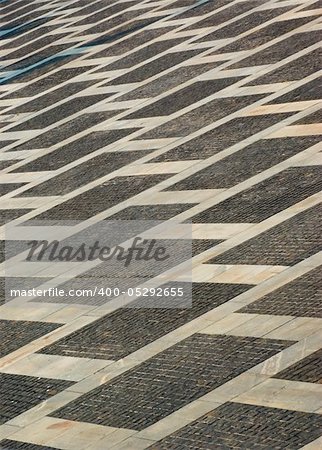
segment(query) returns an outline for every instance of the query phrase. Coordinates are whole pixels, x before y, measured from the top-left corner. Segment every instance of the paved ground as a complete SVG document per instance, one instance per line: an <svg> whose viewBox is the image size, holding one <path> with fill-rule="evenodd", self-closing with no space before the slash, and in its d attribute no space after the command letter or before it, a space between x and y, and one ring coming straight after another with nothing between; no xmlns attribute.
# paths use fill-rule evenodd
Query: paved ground
<svg viewBox="0 0 322 450"><path fill-rule="evenodd" d="M150 219L184 224L192 230L192 308L124 308L56 300L4 301L4 264L1 268L0 347L0 449L182 450L187 449L322 449L321 268L321 165L319 87L321 22L322 4L320 0L48 0L1 0L0 138L1 244L3 254L6 224L17 226L32 218L56 222L68 220L97 222L106 218L129 220ZM41 286L55 275L44 271L32 279L35 286ZM169 279L174 283L188 284L182 273ZM167 239L177 239L176 226L169 226ZM19 273L13 281L21 283L26 275Z"/></svg>

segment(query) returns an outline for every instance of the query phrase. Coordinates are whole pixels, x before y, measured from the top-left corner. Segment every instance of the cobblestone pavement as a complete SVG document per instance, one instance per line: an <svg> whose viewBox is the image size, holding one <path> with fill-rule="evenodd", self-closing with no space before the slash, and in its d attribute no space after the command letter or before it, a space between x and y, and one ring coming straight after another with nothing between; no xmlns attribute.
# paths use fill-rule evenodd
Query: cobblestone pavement
<svg viewBox="0 0 322 450"><path fill-rule="evenodd" d="M131 450L322 449L322 309L321 204L322 168L320 82L322 0L0 0L0 195L1 239L0 358L0 449ZM110 218L119 221L154 220L191 227L192 239L191 278L181 272L166 281L169 286L185 287L192 280L192 304L190 308L142 307L128 308L60 299L5 301L4 252L7 226L25 227L27 237L31 219L54 221L74 220L82 225ZM42 286L56 277L52 273L39 271L29 286ZM17 286L24 285L25 273L12 277ZM174 224L164 239L177 239Z"/></svg>

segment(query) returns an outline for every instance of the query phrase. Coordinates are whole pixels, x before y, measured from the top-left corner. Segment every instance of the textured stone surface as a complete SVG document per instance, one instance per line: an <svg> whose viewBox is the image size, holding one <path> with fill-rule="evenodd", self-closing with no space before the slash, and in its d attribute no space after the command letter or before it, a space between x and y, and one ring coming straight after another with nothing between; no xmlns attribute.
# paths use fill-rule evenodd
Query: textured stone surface
<svg viewBox="0 0 322 450"><path fill-rule="evenodd" d="M218 284L214 289L211 283L194 283L192 293L192 307L180 309L176 308L167 309L163 308L121 309L102 318L59 341L41 350L41 353L56 354L67 356L88 357L102 359L120 359L195 318L217 306L224 303L235 296L247 290L250 286ZM184 285L173 283L174 287Z"/></svg>
<svg viewBox="0 0 322 450"><path fill-rule="evenodd" d="M0 145L0 255L0 376L1 380L0 417L0 447L11 449L143 449L300 449L321 436L319 388L321 381L321 270L318 252L321 248L321 174L319 83L321 1L217 0L116 0L74 1L1 0ZM18 267L18 247L34 233L38 240L40 218L49 236L68 235L97 238L98 215L113 221L119 245L139 232L174 250L169 270L157 262L113 266L108 262L49 262L48 258ZM152 273L164 287L182 286L185 295L129 298L130 308L122 307L124 299L88 294L90 288L142 288L142 281L149 282ZM65 293L7 300L8 288L43 288L51 285ZM75 422L61 431L58 416ZM10 284L5 246L10 242ZM152 219L167 227L150 229ZM79 380L74 386L55 377ZM59 392L58 398L42 406L43 401ZM180 260L177 244L187 250ZM12 234L6 225L19 224Z"/></svg>
<svg viewBox="0 0 322 450"><path fill-rule="evenodd" d="M322 350L319 350L282 371L275 375L274 377L284 379L303 382L316 383L322 384Z"/></svg>
<svg viewBox="0 0 322 450"><path fill-rule="evenodd" d="M316 414L305 414L293 411L234 403L226 403L192 423L148 448L152 450L160 450L190 448L197 448L201 450L205 450L218 448L223 449L261 449L265 450L276 449L299 449L319 436L322 423L321 417ZM301 432L295 434L293 429L299 427Z"/></svg>
<svg viewBox="0 0 322 450"><path fill-rule="evenodd" d="M0 358L20 348L32 341L53 331L61 326L60 324L24 321L0 320L0 327L1 339L0 343L1 347L0 354Z"/></svg>
<svg viewBox="0 0 322 450"><path fill-rule="evenodd" d="M322 318L322 306L321 302L322 290L322 275L321 267L315 269L274 291L240 310L241 312L266 314L287 315L310 317L318 317Z"/></svg>
<svg viewBox="0 0 322 450"><path fill-rule="evenodd" d="M0 423L2 424L11 419L19 415L29 409L37 405L43 401L55 395L73 384L74 383L68 381L54 380L43 378L41 379L28 376L5 374L0 374L1 407L0 414Z"/></svg>
<svg viewBox="0 0 322 450"><path fill-rule="evenodd" d="M77 420L111 426L141 430L226 382L244 371L289 346L291 342L244 337L222 336L213 336L196 334L160 353L133 369L72 402L54 413L52 416L70 420ZM225 361L223 366L223 356Z"/></svg>

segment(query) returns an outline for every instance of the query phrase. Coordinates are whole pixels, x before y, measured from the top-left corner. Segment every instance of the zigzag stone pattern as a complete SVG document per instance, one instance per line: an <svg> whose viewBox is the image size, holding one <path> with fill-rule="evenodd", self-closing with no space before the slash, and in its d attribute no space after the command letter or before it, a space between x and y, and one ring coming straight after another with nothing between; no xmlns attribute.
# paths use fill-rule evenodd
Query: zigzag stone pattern
<svg viewBox="0 0 322 450"><path fill-rule="evenodd" d="M0 449L126 450L237 449L298 449L317 450L322 448L321 279L321 185L322 181L321 124L321 1L313 0L0 0L0 224L1 228L0 323ZM8 276L15 286L42 287L55 282L58 272L40 267L35 276L16 272L8 274L7 267L15 267L4 250L13 238L7 236L7 226L28 231L37 220L51 232L72 220L76 232L106 220L131 223L153 220L166 226L166 236L146 225L149 236L167 243L178 241L178 225L189 231L179 238L192 244L189 272L175 265L163 281L167 289L192 287L192 304L188 307L148 306L139 298L130 309L116 303L99 304L57 297L6 301ZM105 264L77 272L76 280L86 286L87 279L103 277L108 269ZM135 287L135 271L122 272L125 285Z"/></svg>

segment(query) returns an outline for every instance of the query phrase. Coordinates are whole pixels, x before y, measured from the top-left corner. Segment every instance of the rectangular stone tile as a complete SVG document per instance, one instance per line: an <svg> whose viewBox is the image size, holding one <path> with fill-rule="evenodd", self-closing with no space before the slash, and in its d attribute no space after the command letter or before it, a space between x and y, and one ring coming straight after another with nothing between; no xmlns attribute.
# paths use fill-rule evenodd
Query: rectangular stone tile
<svg viewBox="0 0 322 450"><path fill-rule="evenodd" d="M252 225L247 223L242 225L241 223L235 224L230 223L228 224L212 224L192 224L192 234L193 238L200 239L228 239L233 236L247 229Z"/></svg>
<svg viewBox="0 0 322 450"><path fill-rule="evenodd" d="M266 335L276 329L291 321L292 321L292 317L284 316L254 315L250 320L230 330L227 334L238 336L247 336L262 337ZM292 340L292 336L289 336L289 339Z"/></svg>
<svg viewBox="0 0 322 450"><path fill-rule="evenodd" d="M292 381L276 379L271 378L267 380L251 389L250 391L242 394L234 399L235 402L266 406L304 412L313 412L322 407L322 394L321 385Z"/></svg>
<svg viewBox="0 0 322 450"><path fill-rule="evenodd" d="M287 338L295 340L299 340L306 339L320 330L322 326L322 319L314 318L297 317L291 321L286 323L278 328L268 333L266 337L275 339L282 339Z"/></svg>
<svg viewBox="0 0 322 450"><path fill-rule="evenodd" d="M197 399L251 367L273 355L289 345L283 341L279 341L251 338L243 338L228 336L215 336L195 334L162 352L124 374L97 388L53 414L56 417L72 420L78 420L115 427L129 428L137 430L141 430L149 426L192 401Z"/></svg>
<svg viewBox="0 0 322 450"><path fill-rule="evenodd" d="M46 355L37 353L34 353L12 364L1 371L3 373L33 376L35 377L48 378L60 380L79 381L112 363L114 361L94 360L87 358L78 358L67 356Z"/></svg>
<svg viewBox="0 0 322 450"><path fill-rule="evenodd" d="M149 447L152 450L161 450L186 448L187 444L191 448L197 448L201 450L207 450L215 441L217 448L234 448L238 449L245 448L259 448L267 450L274 448L291 448L295 450L300 448L318 436L322 421L321 417L317 414L304 414L290 410L234 403L226 403L211 411L190 424ZM293 433L299 427L302 433Z"/></svg>

